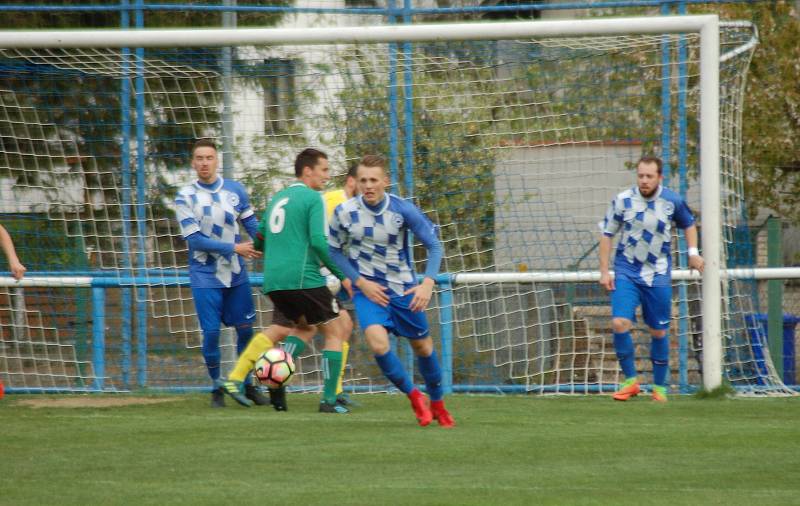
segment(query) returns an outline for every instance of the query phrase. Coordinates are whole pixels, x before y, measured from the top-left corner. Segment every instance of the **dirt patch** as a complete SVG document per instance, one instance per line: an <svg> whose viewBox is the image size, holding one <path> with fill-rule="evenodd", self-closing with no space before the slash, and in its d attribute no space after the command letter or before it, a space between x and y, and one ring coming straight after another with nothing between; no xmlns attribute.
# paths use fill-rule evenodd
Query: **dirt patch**
<svg viewBox="0 0 800 506"><path fill-rule="evenodd" d="M157 404L169 402L174 402L180 399L164 398L136 397L105 397L83 396L69 396L71 397L53 398L29 399L21 400L16 404L37 408L88 408L111 407L118 407L136 405Z"/></svg>

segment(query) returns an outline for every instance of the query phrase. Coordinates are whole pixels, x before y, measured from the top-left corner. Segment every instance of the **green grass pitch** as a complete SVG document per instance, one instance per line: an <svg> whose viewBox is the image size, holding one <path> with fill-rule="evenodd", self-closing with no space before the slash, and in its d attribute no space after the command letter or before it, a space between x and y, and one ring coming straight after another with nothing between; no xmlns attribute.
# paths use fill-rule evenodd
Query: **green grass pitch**
<svg viewBox="0 0 800 506"><path fill-rule="evenodd" d="M0 505L80 504L355 505L569 505L576 504L643 505L777 505L800 504L800 399L705 400L676 396L666 405L656 405L645 397L617 404L608 397L452 396L447 401L459 425L453 430L417 427L405 398L398 395L357 396L364 405L348 416L317 414L315 395L289 395L290 411L280 414L269 408L242 408L229 401L227 409L208 409L208 395L161 396L171 401L159 404L96 408L30 407L24 401L54 399L58 397L9 395L0 401Z"/></svg>

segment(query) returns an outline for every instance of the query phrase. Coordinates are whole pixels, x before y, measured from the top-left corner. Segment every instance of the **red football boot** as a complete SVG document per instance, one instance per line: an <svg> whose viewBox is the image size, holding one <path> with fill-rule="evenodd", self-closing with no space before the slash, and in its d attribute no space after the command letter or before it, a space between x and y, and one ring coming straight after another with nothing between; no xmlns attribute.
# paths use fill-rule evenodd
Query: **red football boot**
<svg viewBox="0 0 800 506"><path fill-rule="evenodd" d="M452 416L445 407L443 399L438 401L431 401L431 409L433 416L438 422L441 427L446 428L451 428L455 427L455 422Z"/></svg>
<svg viewBox="0 0 800 506"><path fill-rule="evenodd" d="M414 388L408 395L413 410L420 426L426 426L430 424L433 419L433 415L429 407L427 397L418 389Z"/></svg>

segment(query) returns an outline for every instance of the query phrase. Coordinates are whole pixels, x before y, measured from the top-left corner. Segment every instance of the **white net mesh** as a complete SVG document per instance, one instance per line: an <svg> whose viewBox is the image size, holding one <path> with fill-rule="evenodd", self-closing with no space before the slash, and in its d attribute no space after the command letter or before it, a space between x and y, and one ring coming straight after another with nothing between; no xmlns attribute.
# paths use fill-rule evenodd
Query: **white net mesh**
<svg viewBox="0 0 800 506"><path fill-rule="evenodd" d="M669 186L685 195L694 210L699 210L698 153L698 36L688 34L440 43L259 47L237 47L229 73L234 135L226 173L248 185L255 208L263 210L269 195L289 178L294 155L308 145L324 149L338 173L368 152L390 156L396 192L407 196L412 182L414 200L439 223L446 251L442 272L568 271L596 268L597 225L611 196L633 184L632 164L643 152L666 154ZM150 49L140 52L100 49L0 50L0 178L5 218L32 273L47 276L83 275L105 280L105 332L97 333L97 304L90 304L88 288L48 288L0 294L0 320L16 322L2 337L3 378L11 388L79 389L101 384L102 388L204 388L209 383L199 350L201 337L189 288L174 286L173 279L185 275L187 251L171 208L176 187L194 178L187 161L193 139L210 135L221 142L226 73L221 49ZM610 390L620 380L609 327L609 297L595 285L559 283L491 283L440 290L428 314L437 337L442 336L447 378L458 391L590 392ZM751 265L744 232L740 145L743 84L751 54L752 30L743 25L722 30L721 97L725 266ZM744 282L729 282L724 289L725 377L746 392L784 392L751 317L754 291ZM671 382L685 389L701 383L702 321L698 283L677 283L673 308ZM388 387L357 333L344 383L357 391L380 391ZM319 352L312 346L300 362L295 387L314 390L322 384ZM637 366L646 374L650 367L646 331L637 330ZM260 324L270 323L270 303L256 292ZM225 367L235 359L231 336L224 333ZM97 335L104 335L102 374L98 384ZM685 265L685 243L675 239L675 264ZM397 345L408 366L414 368L406 344Z"/></svg>

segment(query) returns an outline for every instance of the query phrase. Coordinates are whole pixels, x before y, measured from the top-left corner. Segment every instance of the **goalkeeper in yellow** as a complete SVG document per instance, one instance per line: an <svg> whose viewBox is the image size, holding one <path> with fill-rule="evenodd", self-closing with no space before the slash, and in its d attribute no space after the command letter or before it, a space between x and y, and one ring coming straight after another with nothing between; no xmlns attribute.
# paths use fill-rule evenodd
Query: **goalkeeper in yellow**
<svg viewBox="0 0 800 506"><path fill-rule="evenodd" d="M352 299L341 291L336 295L340 306L340 320L345 336L342 345L342 356L341 369L336 391L336 402L347 407L357 407L358 403L352 400L343 390L343 381L350 347L349 342L353 332L353 321L348 311L352 309ZM329 223L337 206L358 195L356 173L359 165L355 164L350 166L346 174L344 184L342 188L325 192L323 198L325 205L326 216Z"/></svg>
<svg viewBox="0 0 800 506"><path fill-rule="evenodd" d="M249 407L254 403L243 394L242 385L260 355L285 338L284 347L296 357L305 343L291 333L295 332L309 340L319 330L325 341L322 356L324 384L323 398L319 406L319 412L343 414L350 412L346 407L336 402L336 390L342 366L342 343L345 334L339 316L339 307L319 270L321 263L340 279L346 292L352 293L351 283L329 257L323 200L317 192L323 189L330 177L327 154L311 148L302 151L295 160L295 174L298 180L274 195L268 205L254 242L255 248L264 252L264 276L263 291L271 300L274 306L272 324L262 333L256 334L240 356L234 369L226 380L219 380L218 387L240 404ZM285 389L270 389L270 399L276 410L286 410Z"/></svg>

